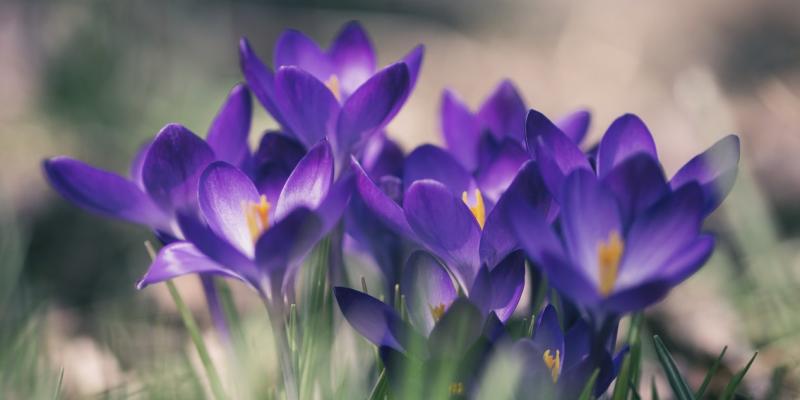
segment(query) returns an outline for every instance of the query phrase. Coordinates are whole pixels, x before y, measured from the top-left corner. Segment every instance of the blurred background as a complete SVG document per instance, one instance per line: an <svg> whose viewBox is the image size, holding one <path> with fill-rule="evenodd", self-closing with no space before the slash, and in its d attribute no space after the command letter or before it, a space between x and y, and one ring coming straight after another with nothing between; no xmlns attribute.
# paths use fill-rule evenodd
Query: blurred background
<svg viewBox="0 0 800 400"><path fill-rule="evenodd" d="M742 366L756 349L760 353L744 384L744 391L756 398L798 398L800 378L800 276L800 17L796 0L729 0L649 2L631 0L581 1L452 1L400 0L170 1L76 1L4 0L0 5L0 375L0 392L19 398L48 397L63 373L63 392L70 398L193 397L205 390L196 381L197 367L188 337L165 289L157 286L138 293L133 286L149 262L141 242L151 238L146 230L86 214L58 197L43 180L40 164L44 157L65 154L122 173L139 146L168 122L180 122L202 136L229 89L242 79L238 65L237 40L244 34L268 64L275 39L286 28L299 28L325 46L345 21L359 19L371 35L382 66L397 59L419 42L427 46L421 77L413 96L388 130L408 150L423 142L440 143L439 104L442 89L453 88L471 106L475 108L503 77L513 79L530 106L556 117L581 106L594 112L589 142L594 142L614 118L629 111L643 117L653 133L668 174L724 135L738 133L742 141L742 167L733 194L707 225L720 236L717 253L703 270L646 314L648 331L663 335L695 388L722 347L729 346L717 386ZM190 279L179 281L182 292L205 329L209 325L199 284ZM275 124L257 104L252 137ZM267 325L260 314L253 329L253 342L272 343L257 334ZM657 385L669 391L655 363L643 381L655 374ZM257 379L265 368L249 372Z"/></svg>

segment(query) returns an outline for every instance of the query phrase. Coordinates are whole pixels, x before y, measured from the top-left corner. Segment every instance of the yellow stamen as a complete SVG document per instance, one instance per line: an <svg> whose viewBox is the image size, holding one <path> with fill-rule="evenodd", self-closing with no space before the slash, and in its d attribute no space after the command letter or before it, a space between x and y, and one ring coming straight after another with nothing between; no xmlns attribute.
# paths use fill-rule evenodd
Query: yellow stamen
<svg viewBox="0 0 800 400"><path fill-rule="evenodd" d="M476 219L481 229L483 229L485 222L486 217L486 213L485 206L481 191L479 189L475 189L475 204L471 206L468 200L468 195L465 190L462 194L462 200L468 207Z"/></svg>
<svg viewBox="0 0 800 400"><path fill-rule="evenodd" d="M465 390L463 382L454 382L456 383L451 383L449 386L449 394L452 395L463 395Z"/></svg>
<svg viewBox="0 0 800 400"><path fill-rule="evenodd" d="M326 87L332 92L334 96L337 100L341 100L341 94L340 83L336 75L331 75L329 79L325 83Z"/></svg>
<svg viewBox="0 0 800 400"><path fill-rule="evenodd" d="M431 314L434 319L434 321L438 322L444 314L446 309L446 308L445 304L440 304L436 306L430 305L429 306Z"/></svg>
<svg viewBox="0 0 800 400"><path fill-rule="evenodd" d="M261 195L259 201L260 202L244 201L242 202L242 206L245 217L252 240L255 242L259 237L269 226L269 212L271 205L267 200L266 195Z"/></svg>
<svg viewBox="0 0 800 400"><path fill-rule="evenodd" d="M618 232L612 231L609 236L608 241L604 243L602 241L598 246L599 287L600 293L604 296L608 296L614 288L618 275L618 269L624 250L624 244Z"/></svg>
<svg viewBox="0 0 800 400"><path fill-rule="evenodd" d="M551 377L554 383L556 383L560 374L561 365L560 354L560 350L555 350L555 355L554 357L550 349L547 349L543 354L543 360L546 366L551 372Z"/></svg>

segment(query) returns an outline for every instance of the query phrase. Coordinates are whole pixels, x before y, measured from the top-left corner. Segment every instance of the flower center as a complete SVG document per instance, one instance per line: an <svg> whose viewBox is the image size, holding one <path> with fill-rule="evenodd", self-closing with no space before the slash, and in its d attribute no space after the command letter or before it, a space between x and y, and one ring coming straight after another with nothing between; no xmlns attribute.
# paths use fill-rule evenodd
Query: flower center
<svg viewBox="0 0 800 400"><path fill-rule="evenodd" d="M560 350L555 350L555 356L549 348L543 354L543 361L546 367L550 370L552 379L554 383L556 383L560 374L561 366L560 354Z"/></svg>
<svg viewBox="0 0 800 400"><path fill-rule="evenodd" d="M242 201L242 207L250 234L253 241L255 243L260 236L269 226L269 212L271 205L267 200L266 195L261 195L258 202L248 201Z"/></svg>
<svg viewBox="0 0 800 400"><path fill-rule="evenodd" d="M325 83L326 87L332 92L334 96L337 100L341 101L341 94L340 83L338 78L334 73Z"/></svg>
<svg viewBox="0 0 800 400"><path fill-rule="evenodd" d="M462 194L462 200L468 207L474 216L478 223L481 229L483 229L485 222L486 217L486 213L485 206L481 191L479 189L475 189L474 193L475 195L475 204L471 206L468 198L468 194L465 190Z"/></svg>
<svg viewBox="0 0 800 400"><path fill-rule="evenodd" d="M617 231L611 231L607 242L601 242L598 246L597 254L598 256L599 280L599 291L604 296L608 296L612 291L617 280L619 264L621 260L624 249L624 243Z"/></svg>
<svg viewBox="0 0 800 400"><path fill-rule="evenodd" d="M449 385L449 394L452 395L460 395L464 394L464 386L463 382L454 382Z"/></svg>
<svg viewBox="0 0 800 400"><path fill-rule="evenodd" d="M430 311L434 321L438 322L444 314L446 308L445 304L438 304L440 305L432 306L434 305L429 305Z"/></svg>

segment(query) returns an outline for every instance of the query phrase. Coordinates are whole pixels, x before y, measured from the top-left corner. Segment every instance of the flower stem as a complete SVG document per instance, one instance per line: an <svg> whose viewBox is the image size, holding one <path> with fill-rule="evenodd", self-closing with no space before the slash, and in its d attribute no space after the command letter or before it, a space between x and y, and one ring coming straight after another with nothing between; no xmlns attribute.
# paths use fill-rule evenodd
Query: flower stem
<svg viewBox="0 0 800 400"><path fill-rule="evenodd" d="M276 350L278 354L283 377L286 397L289 400L298 400L298 395L293 363L286 329L286 325L283 314L280 312L280 308L273 305L269 298L263 297L264 302L272 329Z"/></svg>

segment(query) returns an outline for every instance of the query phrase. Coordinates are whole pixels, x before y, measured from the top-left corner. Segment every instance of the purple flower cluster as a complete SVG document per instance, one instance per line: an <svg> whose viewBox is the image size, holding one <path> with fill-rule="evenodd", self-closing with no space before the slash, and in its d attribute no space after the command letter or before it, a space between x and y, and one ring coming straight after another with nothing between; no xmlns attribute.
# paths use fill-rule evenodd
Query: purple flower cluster
<svg viewBox="0 0 800 400"><path fill-rule="evenodd" d="M574 399L594 371L600 370L594 391L600 396L614 379L625 350L615 349L617 324L622 317L652 305L701 267L714 251L714 237L702 230L704 219L721 204L735 182L739 157L739 138L729 135L684 165L671 179L665 175L650 131L638 116L627 114L612 122L596 146L583 146L591 115L582 109L554 122L526 105L512 83L504 80L474 113L450 91L443 92L440 114L445 148L423 144L406 155L385 133L385 127L401 109L414 88L422 62L423 46L416 47L397 62L378 70L373 45L358 22L346 24L326 51L300 32L287 30L276 43L272 69L259 59L245 38L239 45L244 82L233 89L203 139L179 124L168 124L135 156L128 178L61 156L44 161L45 176L62 196L88 211L148 226L165 244L138 285L143 287L182 275L221 276L242 281L264 298L272 312L283 313L286 300L294 301L295 276L310 250L327 235L346 235L342 251L359 251L372 257L382 273L385 287L376 289L387 301L350 288L344 278L332 292L348 324L379 348L391 388L402 398L404 391L470 397L491 353L508 343L525 362L518 394L520 398L539 398L541 394ZM531 337L514 336L508 326L522 297L527 277L533 288L544 278L558 297L559 314L551 304L538 313ZM247 145L252 115L251 93L280 126L280 131L265 133L254 152ZM452 382L442 389L432 383L444 364L454 366ZM409 364L417 365L418 376L403 375Z"/></svg>

